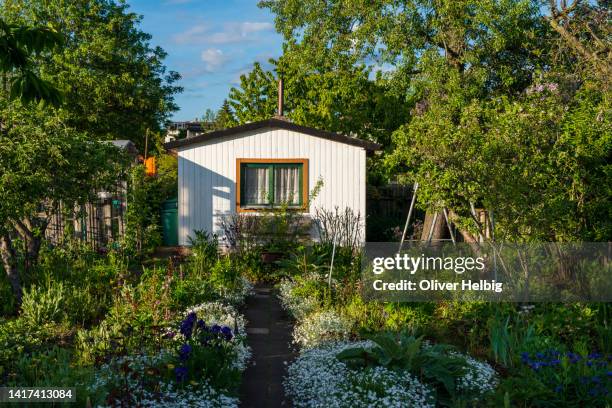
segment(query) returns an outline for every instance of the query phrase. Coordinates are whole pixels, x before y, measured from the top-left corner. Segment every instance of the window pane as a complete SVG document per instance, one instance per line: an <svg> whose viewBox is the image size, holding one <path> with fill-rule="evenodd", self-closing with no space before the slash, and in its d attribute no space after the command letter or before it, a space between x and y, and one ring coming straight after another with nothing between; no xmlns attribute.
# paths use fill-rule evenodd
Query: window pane
<svg viewBox="0 0 612 408"><path fill-rule="evenodd" d="M269 168L255 168L245 167L244 194L244 202L248 205L269 205L268 194Z"/></svg>
<svg viewBox="0 0 612 408"><path fill-rule="evenodd" d="M291 205L298 205L300 200L300 194L299 177L300 167L287 167L285 168L276 166L274 172L275 181L274 179L275 193L274 202L278 204L283 203L287 203Z"/></svg>

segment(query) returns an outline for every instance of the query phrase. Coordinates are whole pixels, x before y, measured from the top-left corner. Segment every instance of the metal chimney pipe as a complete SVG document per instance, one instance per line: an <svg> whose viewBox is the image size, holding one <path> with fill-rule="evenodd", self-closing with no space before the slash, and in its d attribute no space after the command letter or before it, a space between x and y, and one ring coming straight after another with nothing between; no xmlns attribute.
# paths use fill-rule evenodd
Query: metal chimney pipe
<svg viewBox="0 0 612 408"><path fill-rule="evenodd" d="M278 83L278 103L277 116L282 117L283 115L283 109L284 91L283 82L282 78L279 78Z"/></svg>

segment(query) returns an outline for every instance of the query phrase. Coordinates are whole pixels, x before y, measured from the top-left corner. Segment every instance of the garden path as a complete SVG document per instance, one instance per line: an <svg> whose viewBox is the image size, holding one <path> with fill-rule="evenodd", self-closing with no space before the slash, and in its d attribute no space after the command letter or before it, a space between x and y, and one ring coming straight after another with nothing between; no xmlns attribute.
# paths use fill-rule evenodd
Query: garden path
<svg viewBox="0 0 612 408"><path fill-rule="evenodd" d="M283 309L271 286L256 286L255 294L247 299L244 312L247 322L248 341L253 353L253 361L244 374L241 396L241 408L264 408L287 407L291 404L285 399L282 381L286 373L287 364L293 357L290 347L292 324L289 318Z"/></svg>

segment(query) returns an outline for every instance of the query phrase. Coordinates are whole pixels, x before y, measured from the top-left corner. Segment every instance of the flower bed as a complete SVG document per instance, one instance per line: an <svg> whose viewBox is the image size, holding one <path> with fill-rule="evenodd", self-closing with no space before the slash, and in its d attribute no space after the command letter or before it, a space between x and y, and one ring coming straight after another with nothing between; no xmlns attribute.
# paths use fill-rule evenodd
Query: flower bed
<svg viewBox="0 0 612 408"><path fill-rule="evenodd" d="M352 342L328 343L319 347L303 351L299 357L289 366L285 386L287 395L291 397L295 407L369 407L373 406L388 407L435 407L432 391L408 373L399 373L380 367L364 370L352 370L344 363L337 359L337 354L350 347L369 346L369 341Z"/></svg>
<svg viewBox="0 0 612 408"><path fill-rule="evenodd" d="M296 325L293 334L293 342L303 348L312 348L324 342L335 340L348 340L351 333L352 323L351 321L332 310L317 311L305 316L305 318Z"/></svg>
<svg viewBox="0 0 612 408"><path fill-rule="evenodd" d="M96 371L95 381L88 389L93 395L102 390L108 395L107 402L110 406L138 404L142 406L160 406L237 407L236 389L243 371L251 354L246 342L245 319L233 307L219 302L211 302L198 305L188 309L182 320L164 333L165 345L154 355L131 355L113 358Z"/></svg>
<svg viewBox="0 0 612 408"><path fill-rule="evenodd" d="M470 406L480 404L498 385L497 373L489 364L456 351L450 346L433 344L403 333L383 332L369 336L362 341L348 341L358 336L353 330L354 322L348 317L341 305L323 307L328 302L320 302L313 290L321 284L318 276L305 275L297 279L285 279L279 286L279 297L284 308L297 319L292 341L301 348L300 356L289 365L284 385L287 393L296 407L369 407L374 406L397 407L433 407L440 404Z"/></svg>

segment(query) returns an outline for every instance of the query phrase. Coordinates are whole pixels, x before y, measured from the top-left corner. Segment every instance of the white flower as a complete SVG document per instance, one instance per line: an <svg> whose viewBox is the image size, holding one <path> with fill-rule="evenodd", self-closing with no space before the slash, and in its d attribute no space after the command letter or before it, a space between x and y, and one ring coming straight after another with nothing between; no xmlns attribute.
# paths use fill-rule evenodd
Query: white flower
<svg viewBox="0 0 612 408"><path fill-rule="evenodd" d="M309 315L295 327L293 334L293 342L304 348L312 348L326 341L347 340L351 332L352 322L348 319L338 314L332 310L327 310L313 313Z"/></svg>
<svg viewBox="0 0 612 408"><path fill-rule="evenodd" d="M431 390L409 374L393 372L383 367L369 369L351 370L342 362L337 359L336 355L347 348L360 347L371 347L373 343L366 341L356 342L327 343L323 346L305 350L288 368L288 375L284 383L287 394L292 398L294 406L299 408L322 407L352 407L356 408L375 407L434 407Z"/></svg>
<svg viewBox="0 0 612 408"><path fill-rule="evenodd" d="M457 379L457 389L463 392L471 394L477 397L492 391L497 387L498 383L497 373L488 363L477 360L470 356L458 353L451 353L465 358L467 364L466 369L466 373L461 377Z"/></svg>

